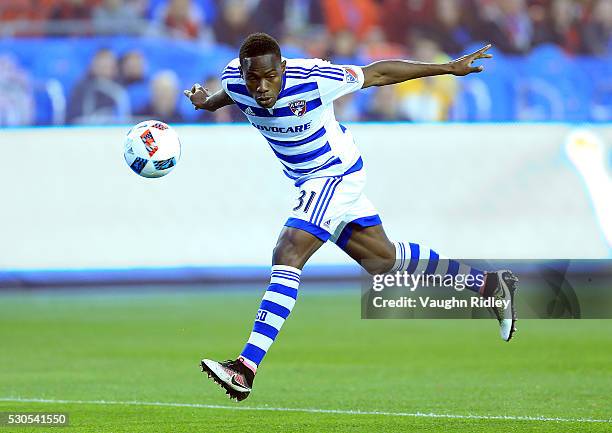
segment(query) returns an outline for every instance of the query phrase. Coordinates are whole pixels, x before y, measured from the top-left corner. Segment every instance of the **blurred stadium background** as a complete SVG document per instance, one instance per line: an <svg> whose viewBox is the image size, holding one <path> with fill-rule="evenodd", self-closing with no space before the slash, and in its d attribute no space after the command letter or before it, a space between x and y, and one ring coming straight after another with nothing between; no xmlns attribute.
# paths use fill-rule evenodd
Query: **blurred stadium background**
<svg viewBox="0 0 612 433"><path fill-rule="evenodd" d="M200 268L229 267L257 267L265 277L269 254L294 196L262 138L249 125L235 106L209 114L194 110L181 92L197 81L218 90L220 70L235 56L243 36L264 29L279 38L285 57L318 56L342 64L363 64L383 58L408 58L441 63L490 42L495 56L483 73L460 78L443 76L357 92L336 102L337 119L350 123L364 156L370 178L368 189L392 237L429 244L450 255L467 258L610 258L612 233L610 162L612 99L612 2L608 0L218 0L6 0L1 3L0 74L0 144L12 162L3 171L19 188L7 188L4 197L15 204L3 212L4 227L12 227L1 246L2 281L27 285L32 271L50 271L72 280L73 270L108 269L135 280L133 269ZM129 124L154 117L177 127L185 147L180 169L158 182L135 178L120 159L123 136ZM312 265L347 265L350 261L330 246L315 256ZM165 242L148 242L146 259L134 237L144 239L156 232ZM332 268L328 275L346 277L348 268ZM124 223L138 221L141 215L151 215L155 224ZM40 284L49 283L50 274L36 274ZM244 229L253 242L243 245ZM395 189L407 192L398 196L387 192ZM155 272L153 281L168 272Z"/></svg>
<svg viewBox="0 0 612 433"><path fill-rule="evenodd" d="M608 122L612 116L612 65L611 58L612 4L607 0L140 0L3 0L0 5L0 126L123 123L159 116L172 123L244 121L236 110L199 114L179 100L180 90L201 81L212 89L219 88L219 70L236 55L236 48L247 33L264 29L278 38L287 57L311 56L329 59L336 63L361 64L384 58L408 58L439 63L491 41L497 59L488 66L488 73L463 79L440 77L360 93L344 99L336 109L343 121L393 120L422 121L573 121Z"/></svg>
<svg viewBox="0 0 612 433"><path fill-rule="evenodd" d="M612 0L1 0L0 5L0 147L3 157L0 223L0 339L8 350L0 351L0 410L71 410L77 431L238 431L410 431L559 431L559 425L520 416L565 417L563 431L610 431L610 321L522 321L516 341L501 348L493 325L472 321L360 321L358 270L335 246L324 246L306 267L298 307L266 361L249 404L258 407L343 409L346 414L283 412L223 412L221 396L192 370L201 355L226 358L241 348L268 276L271 251L292 203L293 190L262 138L233 107L209 114L194 110L181 92L197 81L218 90L220 70L233 58L244 35L262 30L277 36L286 57L314 56L345 64L363 64L391 57L440 63L491 42L495 59L486 62L484 73L463 78L439 77L359 92L336 102L337 119L349 125L363 154L369 178L366 191L379 210L391 238L423 243L455 258L502 259L590 259L603 262L612 257ZM175 125L183 144L182 160L171 175L157 180L137 178L123 162L123 139L131 124L152 117ZM364 416L349 413L353 410L491 416L483 418ZM173 403L204 404L204 411ZM92 291L67 290L90 286Z"/></svg>

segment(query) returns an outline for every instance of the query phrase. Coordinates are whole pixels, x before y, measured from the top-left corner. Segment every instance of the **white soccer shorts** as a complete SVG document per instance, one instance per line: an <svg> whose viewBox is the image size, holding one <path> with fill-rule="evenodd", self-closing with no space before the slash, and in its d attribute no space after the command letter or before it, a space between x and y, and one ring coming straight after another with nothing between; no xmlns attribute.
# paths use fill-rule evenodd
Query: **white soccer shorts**
<svg viewBox="0 0 612 433"><path fill-rule="evenodd" d="M380 218L375 208L363 192L367 180L364 169L343 176L314 178L306 181L296 188L296 201L289 218L284 226L297 228L308 232L325 242L330 239L343 249L351 235L351 227L347 224L352 223L361 227L368 227L381 224Z"/></svg>

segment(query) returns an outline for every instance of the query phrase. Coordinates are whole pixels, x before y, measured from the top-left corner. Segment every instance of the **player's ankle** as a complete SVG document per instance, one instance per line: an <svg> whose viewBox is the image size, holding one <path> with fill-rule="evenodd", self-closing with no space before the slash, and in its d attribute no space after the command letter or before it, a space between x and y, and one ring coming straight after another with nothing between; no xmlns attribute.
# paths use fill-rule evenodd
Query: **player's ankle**
<svg viewBox="0 0 612 433"><path fill-rule="evenodd" d="M255 375L257 371L257 365L242 356L239 356L238 359L239 363L240 362L246 367Z"/></svg>

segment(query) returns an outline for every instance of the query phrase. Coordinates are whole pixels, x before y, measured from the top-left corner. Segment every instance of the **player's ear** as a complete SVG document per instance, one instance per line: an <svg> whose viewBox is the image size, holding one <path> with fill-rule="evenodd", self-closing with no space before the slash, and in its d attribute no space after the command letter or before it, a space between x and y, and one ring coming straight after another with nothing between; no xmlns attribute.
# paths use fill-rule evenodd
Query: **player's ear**
<svg viewBox="0 0 612 433"><path fill-rule="evenodd" d="M285 73L286 61L287 60L283 60L281 63L281 70L283 74Z"/></svg>

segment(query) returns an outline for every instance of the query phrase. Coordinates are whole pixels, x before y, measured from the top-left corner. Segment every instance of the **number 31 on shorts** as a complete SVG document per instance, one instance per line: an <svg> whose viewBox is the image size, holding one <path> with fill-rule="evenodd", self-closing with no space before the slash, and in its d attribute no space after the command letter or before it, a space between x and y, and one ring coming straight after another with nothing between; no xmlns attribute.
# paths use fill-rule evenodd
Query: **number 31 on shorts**
<svg viewBox="0 0 612 433"><path fill-rule="evenodd" d="M294 212L301 209L306 215L311 205L314 200L317 193L314 191L310 191L309 193L305 190L301 190L298 199L297 197L298 203L293 209Z"/></svg>

